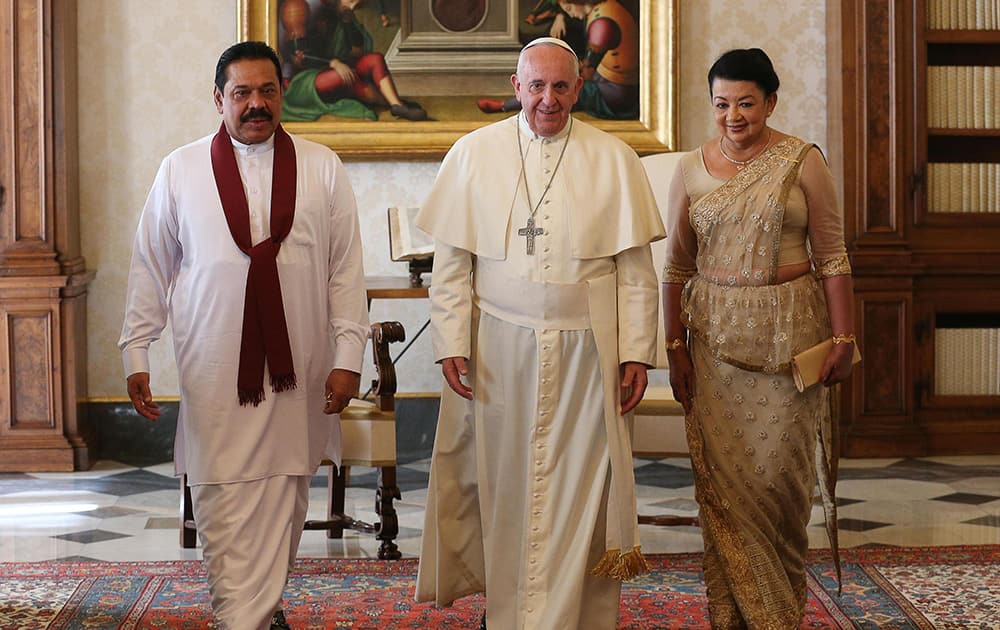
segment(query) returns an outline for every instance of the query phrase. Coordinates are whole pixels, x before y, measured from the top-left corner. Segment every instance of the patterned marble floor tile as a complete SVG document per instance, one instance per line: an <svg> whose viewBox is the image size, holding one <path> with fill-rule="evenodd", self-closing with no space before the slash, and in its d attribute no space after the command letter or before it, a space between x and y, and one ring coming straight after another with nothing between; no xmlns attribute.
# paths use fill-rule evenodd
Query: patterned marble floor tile
<svg viewBox="0 0 1000 630"><path fill-rule="evenodd" d="M74 487L71 482L61 481L41 484L37 479L19 490L0 495L0 518L25 515L66 514L76 512L88 512L115 505L118 500L117 496Z"/></svg>
<svg viewBox="0 0 1000 630"><path fill-rule="evenodd" d="M964 479L954 481L949 484L952 488L958 491L975 493L990 494L1000 494L1000 474L993 476L975 476Z"/></svg>
<svg viewBox="0 0 1000 630"><path fill-rule="evenodd" d="M175 468L173 462L167 462L165 463L144 467L143 470L174 479L176 479L175 474Z"/></svg>
<svg viewBox="0 0 1000 630"><path fill-rule="evenodd" d="M99 460L90 469L85 471L63 472L41 472L29 473L35 478L48 480L57 479L97 479L113 475L136 470L136 467L112 460Z"/></svg>
<svg viewBox="0 0 1000 630"><path fill-rule="evenodd" d="M702 532L700 528L689 526L673 526L669 527L649 525L639 525L641 547L645 553L678 553L699 552L703 550Z"/></svg>
<svg viewBox="0 0 1000 630"><path fill-rule="evenodd" d="M418 489L412 489L402 493L402 501L405 503L423 508L426 506L427 496L427 488L420 488Z"/></svg>
<svg viewBox="0 0 1000 630"><path fill-rule="evenodd" d="M694 481L691 469L662 463L658 461L635 469L635 480L636 484L668 488L678 488L692 486Z"/></svg>
<svg viewBox="0 0 1000 630"><path fill-rule="evenodd" d="M128 535L99 529L88 530L58 535L53 537L59 539L86 544L106 541L129 537Z"/></svg>
<svg viewBox="0 0 1000 630"><path fill-rule="evenodd" d="M872 479L841 479L837 485L837 496L848 499L871 501L890 501L905 497L910 500L926 500L953 492L951 487L943 483L935 483L894 477L884 478Z"/></svg>
<svg viewBox="0 0 1000 630"><path fill-rule="evenodd" d="M938 456L921 458L922 461L932 462L952 465L964 467L977 466L983 466L996 468L1000 466L1000 457L993 455L965 455L963 456Z"/></svg>
<svg viewBox="0 0 1000 630"><path fill-rule="evenodd" d="M160 490L131 495L120 498L116 505L156 514L177 514L179 507L179 487L168 490Z"/></svg>
<svg viewBox="0 0 1000 630"><path fill-rule="evenodd" d="M431 458L426 458L424 459L416 460L403 464L399 467L403 467L410 468L421 472L430 473Z"/></svg>
<svg viewBox="0 0 1000 630"><path fill-rule="evenodd" d="M809 547L813 549L826 549L830 547L830 543L826 529L821 523L817 525L810 525L807 529L807 533L809 540ZM858 532L847 530L843 530L838 533L839 544L841 548L855 547L870 544L870 539L865 532Z"/></svg>
<svg viewBox="0 0 1000 630"><path fill-rule="evenodd" d="M845 518L838 518L838 529L841 531L866 532L891 525L891 523L887 523L875 521L870 521L861 519Z"/></svg>
<svg viewBox="0 0 1000 630"><path fill-rule="evenodd" d="M192 560L202 560L200 547L185 549L180 546L177 531L155 530L146 530L136 535L116 540L103 541L86 544L79 553L100 560L109 562L120 561Z"/></svg>
<svg viewBox="0 0 1000 630"><path fill-rule="evenodd" d="M654 514L660 511L665 511L672 514L695 515L698 511L698 504L693 498L685 497L677 497L643 504L639 506L639 514Z"/></svg>
<svg viewBox="0 0 1000 630"><path fill-rule="evenodd" d="M931 500L952 503L958 503L972 505L980 505L1000 499L1000 497L993 495L987 495L963 492L959 492L934 498Z"/></svg>
<svg viewBox="0 0 1000 630"><path fill-rule="evenodd" d="M145 529L168 530L179 530L179 517L151 517L146 519L145 524Z"/></svg>
<svg viewBox="0 0 1000 630"><path fill-rule="evenodd" d="M896 463L902 461L902 458L866 458L862 459L844 458L839 458L839 467L842 471L846 469L881 469Z"/></svg>
<svg viewBox="0 0 1000 630"><path fill-rule="evenodd" d="M166 477L141 469L136 469L96 479L84 479L76 482L77 487L93 491L122 497L159 490L174 490L178 488L178 481L174 478Z"/></svg>
<svg viewBox="0 0 1000 630"><path fill-rule="evenodd" d="M961 465L941 462L925 459L905 459L880 469L870 468L841 469L840 480L854 479L893 478L920 481L946 483L975 476L1000 476L1000 466L980 463L967 465Z"/></svg>
<svg viewBox="0 0 1000 630"><path fill-rule="evenodd" d="M81 473L0 474L0 561L27 561L75 557L103 560L160 560L200 558L200 549L180 549L177 530L178 486L171 463L138 469L115 462L99 462L95 469ZM841 460L841 481L838 487L842 547L876 544L915 545L1000 544L1000 457L863 460ZM696 509L688 459L673 457L641 461L637 471L640 512L693 514ZM402 553L413 558L419 551L427 494L426 484L429 459L398 467L405 500L396 502L401 534L397 542ZM343 539L328 540L324 531L304 532L300 557L376 557L379 543L372 535L347 532ZM701 551L700 528L643 526L639 527L644 550L651 553ZM352 468L352 484L347 490L347 513L364 521L373 522L375 468ZM310 490L309 519L324 518L326 509L326 477L322 470ZM811 547L827 547L822 508L815 504L808 533ZM87 543L71 541L89 530L109 532L115 539Z"/></svg>
<svg viewBox="0 0 1000 630"><path fill-rule="evenodd" d="M8 472L0 472L0 493L2 493L4 488L8 485L13 485L17 482L28 480L37 478L28 473Z"/></svg>
<svg viewBox="0 0 1000 630"><path fill-rule="evenodd" d="M61 558L58 560L65 562L100 562L100 560L86 556L78 555L73 555Z"/></svg>
<svg viewBox="0 0 1000 630"><path fill-rule="evenodd" d="M675 488L638 484L636 488L637 499L641 502L647 502L651 500L658 500L668 498L694 498L694 485Z"/></svg>
<svg viewBox="0 0 1000 630"><path fill-rule="evenodd" d="M912 523L935 527L955 523L987 514L977 505L947 503L934 500L871 500L850 505L837 509L840 517L895 523Z"/></svg>
<svg viewBox="0 0 1000 630"><path fill-rule="evenodd" d="M962 521L963 524L977 525L995 528L1000 528L1000 516L994 515L987 515L969 520ZM1000 533L998 533L998 537L1000 537Z"/></svg>
<svg viewBox="0 0 1000 630"><path fill-rule="evenodd" d="M92 511L88 511L85 515L96 518L105 519L109 519L144 514L144 511L115 505L113 506L101 507Z"/></svg>
<svg viewBox="0 0 1000 630"><path fill-rule="evenodd" d="M173 534L176 539L179 526L179 518L175 515L158 517L143 513L143 514L130 516L107 519L101 521L101 528L105 530L131 536L138 535L150 528L148 526L149 518L163 518L173 523Z"/></svg>
<svg viewBox="0 0 1000 630"><path fill-rule="evenodd" d="M691 462L689 457L669 457L657 460L661 464L673 466L681 468L691 469Z"/></svg>
<svg viewBox="0 0 1000 630"><path fill-rule="evenodd" d="M298 557L370 558L376 558L380 542L370 535L363 535L353 532L345 532L344 537L339 539L327 539L324 532L314 531L304 533L300 543Z"/></svg>
<svg viewBox="0 0 1000 630"><path fill-rule="evenodd" d="M43 534L34 536L0 536L0 562L32 562L56 559L77 554L85 546L81 543L58 539Z"/></svg>

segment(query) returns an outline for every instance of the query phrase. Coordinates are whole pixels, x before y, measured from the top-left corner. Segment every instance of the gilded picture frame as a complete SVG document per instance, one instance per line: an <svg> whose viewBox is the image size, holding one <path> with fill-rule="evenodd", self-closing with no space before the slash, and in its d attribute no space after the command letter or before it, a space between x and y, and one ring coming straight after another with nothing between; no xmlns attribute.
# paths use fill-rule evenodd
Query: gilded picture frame
<svg viewBox="0 0 1000 630"><path fill-rule="evenodd" d="M608 120L578 115L596 126L617 136L641 155L679 150L678 48L678 0L633 0L639 8L639 98L638 117L630 120ZM283 124L288 131L331 147L347 160L439 160L460 136L508 114L486 117L475 111L467 115L461 113L447 118L418 121L400 120L384 114L377 120L344 119L336 116L325 115L312 122L294 122L286 119ZM279 6L284 0L238 0L237 28L240 39L265 41L280 52L287 39L287 15L279 16ZM399 15L392 18L402 20L397 29L412 21L406 11L417 11L430 4L430 0L398 0ZM494 73L503 72L508 81L515 65L512 61L509 66L495 69ZM516 28L524 16L518 14L509 19L510 27ZM442 94L433 98L452 98L449 91L442 90ZM468 80L473 74L456 76L456 81ZM479 5L488 7L490 0L484 0ZM386 59L392 72L392 59ZM512 87L507 94L513 96Z"/></svg>

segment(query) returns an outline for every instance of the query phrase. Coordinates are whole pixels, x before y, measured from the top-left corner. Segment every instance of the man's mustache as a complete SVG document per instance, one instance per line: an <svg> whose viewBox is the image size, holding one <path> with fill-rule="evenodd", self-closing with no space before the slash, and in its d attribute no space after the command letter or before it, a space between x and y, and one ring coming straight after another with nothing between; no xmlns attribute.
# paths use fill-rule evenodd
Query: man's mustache
<svg viewBox="0 0 1000 630"><path fill-rule="evenodd" d="M270 112L265 109L250 109L240 118L241 122L247 122L256 119L261 119L271 121L273 117Z"/></svg>

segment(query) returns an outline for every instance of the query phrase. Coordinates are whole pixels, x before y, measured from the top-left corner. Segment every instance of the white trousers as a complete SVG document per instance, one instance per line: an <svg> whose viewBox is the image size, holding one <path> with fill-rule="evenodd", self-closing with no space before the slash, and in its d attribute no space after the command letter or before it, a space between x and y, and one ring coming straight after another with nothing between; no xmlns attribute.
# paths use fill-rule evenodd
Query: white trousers
<svg viewBox="0 0 1000 630"><path fill-rule="evenodd" d="M191 486L193 509L206 564L213 611L217 622L222 630L269 630L272 614L282 606L282 596L289 570L294 562L308 506L309 476L274 476L254 481Z"/></svg>

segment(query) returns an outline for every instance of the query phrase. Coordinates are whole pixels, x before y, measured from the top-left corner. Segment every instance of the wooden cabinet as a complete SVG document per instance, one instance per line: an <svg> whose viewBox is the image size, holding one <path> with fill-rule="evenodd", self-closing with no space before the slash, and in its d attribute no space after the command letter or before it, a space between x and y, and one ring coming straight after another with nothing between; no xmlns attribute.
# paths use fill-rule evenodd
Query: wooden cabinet
<svg viewBox="0 0 1000 630"><path fill-rule="evenodd" d="M0 471L66 471L90 467L95 459L94 434L84 412L86 391L86 288L95 274L87 270L80 252L77 180L76 73L76 3L69 0L6 0L0 3Z"/></svg>
<svg viewBox="0 0 1000 630"><path fill-rule="evenodd" d="M976 23L975 8L995 10L996 0L846 0L830 3L828 41L837 41L829 53L832 166L842 177L848 247L855 273L857 326L865 361L841 393L841 449L847 456L888 456L1000 452L1000 21Z"/></svg>

